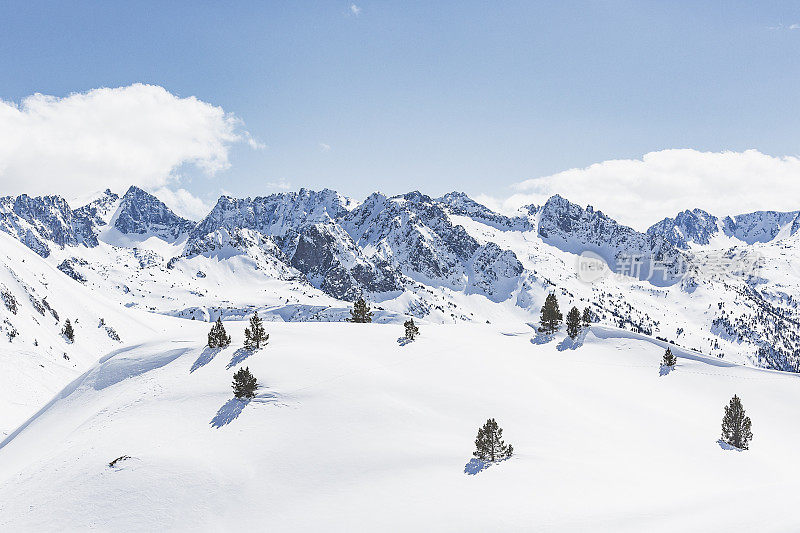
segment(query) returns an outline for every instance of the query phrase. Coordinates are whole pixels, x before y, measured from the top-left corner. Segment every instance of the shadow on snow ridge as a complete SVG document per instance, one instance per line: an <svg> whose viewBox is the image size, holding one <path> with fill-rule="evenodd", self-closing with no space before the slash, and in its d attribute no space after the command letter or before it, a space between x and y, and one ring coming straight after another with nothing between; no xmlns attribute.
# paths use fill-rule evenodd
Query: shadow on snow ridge
<svg viewBox="0 0 800 533"><path fill-rule="evenodd" d="M241 363L254 353L261 349L248 349L243 347L236 350L226 368L229 369L240 364Z"/></svg>
<svg viewBox="0 0 800 533"><path fill-rule="evenodd" d="M210 425L215 428L220 428L233 422L242 412L249 403L259 403L264 404L277 403L278 397L277 393L262 393L251 399L240 399L235 397L230 399L220 408L212 419Z"/></svg>
<svg viewBox="0 0 800 533"><path fill-rule="evenodd" d="M191 373L204 366L210 362L222 349L220 348L211 348L207 346L203 350L200 355L192 365L190 369L190 373Z"/></svg>

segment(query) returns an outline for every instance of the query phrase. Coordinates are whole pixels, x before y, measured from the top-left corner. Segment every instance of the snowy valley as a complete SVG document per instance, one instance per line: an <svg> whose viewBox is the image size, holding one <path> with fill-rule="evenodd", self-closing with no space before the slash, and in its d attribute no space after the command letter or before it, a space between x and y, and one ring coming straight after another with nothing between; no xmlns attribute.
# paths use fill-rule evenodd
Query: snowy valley
<svg viewBox="0 0 800 533"><path fill-rule="evenodd" d="M359 202L330 190L289 192L254 198L222 197L203 220L181 218L150 193L133 186L122 195L108 190L87 204L74 206L59 196L0 197L0 528L11 530L81 530L228 529L231 524L282 530L598 530L791 530L800 524L790 506L775 506L775 494L792 494L799 487L794 448L800 391L800 316L795 295L800 294L800 212L762 212L718 217L697 209L660 221L641 233L598 211L557 196L507 217L458 192L435 198L416 192L390 197L376 193ZM546 339L537 331L541 306L552 292L563 310L588 308L591 321L574 343L561 331ZM728 450L717 442L722 410L736 393L753 419L755 437L748 451ZM493 416L502 426L515 455L478 472L470 464L476 430ZM252 400L235 399L231 392L231 376L246 366L261 385ZM270 338L259 350L244 350L245 325L257 311ZM208 348L205 335L218 318L233 338L229 347ZM372 307L374 324L347 323L354 300L363 297ZM422 332L412 343L403 339L403 322L413 317ZM679 358L671 373L658 366L667 347ZM588 280L583 269L591 258L599 267ZM63 333L67 319L75 332L72 341Z"/></svg>

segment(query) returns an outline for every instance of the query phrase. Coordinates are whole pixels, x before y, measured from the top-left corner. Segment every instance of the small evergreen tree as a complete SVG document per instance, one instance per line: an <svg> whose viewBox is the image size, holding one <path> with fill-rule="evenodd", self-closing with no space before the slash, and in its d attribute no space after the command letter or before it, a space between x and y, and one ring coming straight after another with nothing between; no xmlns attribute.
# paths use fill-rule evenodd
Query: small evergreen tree
<svg viewBox="0 0 800 533"><path fill-rule="evenodd" d="M229 346L231 342L231 337L227 334L220 317L218 319L211 329L208 334L208 346L212 348L223 348Z"/></svg>
<svg viewBox="0 0 800 533"><path fill-rule="evenodd" d="M744 450L748 449L748 444L753 436L751 430L751 419L745 415L745 411L741 401L735 394L726 407L722 423L722 440L728 444L737 448Z"/></svg>
<svg viewBox="0 0 800 533"><path fill-rule="evenodd" d="M560 327L563 317L562 313L560 312L558 302L555 293L549 293L541 310L540 326L539 330L546 334L550 334L556 332Z"/></svg>
<svg viewBox="0 0 800 533"><path fill-rule="evenodd" d="M410 340L414 340L417 335L419 335L419 328L415 324L412 318L405 322L404 321L405 333L405 337Z"/></svg>
<svg viewBox="0 0 800 533"><path fill-rule="evenodd" d="M65 324L63 328L61 333L70 343L74 342L74 330L71 323L69 319L66 319Z"/></svg>
<svg viewBox="0 0 800 533"><path fill-rule="evenodd" d="M248 368L240 368L234 375L234 379L232 385L235 397L241 399L249 399L255 397L255 393L258 387L257 381Z"/></svg>
<svg viewBox="0 0 800 533"><path fill-rule="evenodd" d="M660 363L664 366L671 367L676 365L677 361L676 357L672 353L670 348L668 347L665 352L663 356L662 363Z"/></svg>
<svg viewBox="0 0 800 533"><path fill-rule="evenodd" d="M491 418L479 429L477 437L475 441L476 449L473 455L480 460L494 462L503 460L512 456L513 452L513 446L505 444L502 438L502 430L498 425L495 419Z"/></svg>
<svg viewBox="0 0 800 533"><path fill-rule="evenodd" d="M360 296L359 299L354 302L353 308L351 311L351 317L347 320L354 323L371 323L373 315L367 302Z"/></svg>
<svg viewBox="0 0 800 533"><path fill-rule="evenodd" d="M591 325L592 321L592 313L589 307L585 307L582 314L582 326L583 328L587 328Z"/></svg>
<svg viewBox="0 0 800 533"><path fill-rule="evenodd" d="M267 342L269 336L265 331L262 320L261 320L258 315L256 311L250 319L250 325L245 330L245 340L244 347L250 350L258 349Z"/></svg>
<svg viewBox="0 0 800 533"><path fill-rule="evenodd" d="M573 306L567 315L566 319L566 323L567 333L571 339L575 339L580 332L581 328L581 315L577 307Z"/></svg>

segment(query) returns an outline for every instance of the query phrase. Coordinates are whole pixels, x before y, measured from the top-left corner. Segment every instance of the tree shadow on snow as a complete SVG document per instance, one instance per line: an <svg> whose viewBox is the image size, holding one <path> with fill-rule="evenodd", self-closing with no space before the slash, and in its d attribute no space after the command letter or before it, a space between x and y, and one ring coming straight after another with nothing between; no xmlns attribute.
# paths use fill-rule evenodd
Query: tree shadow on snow
<svg viewBox="0 0 800 533"><path fill-rule="evenodd" d="M226 368L229 369L240 364L250 356L258 350L251 350L243 347L236 350Z"/></svg>
<svg viewBox="0 0 800 533"><path fill-rule="evenodd" d="M221 350L220 348L214 348L206 347L201 353L190 369L190 373L194 373L193 372L209 363Z"/></svg>
<svg viewBox="0 0 800 533"><path fill-rule="evenodd" d="M531 344L540 345L546 344L554 340L554 335L548 334L544 334L540 332L537 332L536 336L530 340Z"/></svg>
<svg viewBox="0 0 800 533"><path fill-rule="evenodd" d="M492 461L484 461L476 458L472 458L464 467L464 473L468 475L476 475L481 472L487 469L494 464L507 460L508 459L504 459L500 461L490 462Z"/></svg>
<svg viewBox="0 0 800 533"><path fill-rule="evenodd" d="M245 407L250 401L236 398L232 398L225 403L218 411L210 423L211 427L220 428L228 424L229 424L239 416Z"/></svg>
<svg viewBox="0 0 800 533"><path fill-rule="evenodd" d="M743 450L730 444L726 442L721 439L718 439L717 442L720 447L724 450L742 452Z"/></svg>
<svg viewBox="0 0 800 533"><path fill-rule="evenodd" d="M464 469L464 473L470 475L475 475L488 468L493 464L489 462L482 461L476 458L472 458L465 466Z"/></svg>
<svg viewBox="0 0 800 533"><path fill-rule="evenodd" d="M251 399L230 398L217 412L209 424L215 428L220 428L233 422L242 412L247 405L251 403L256 404L274 404L282 406L287 405L280 402L279 394L272 392L266 392L259 394Z"/></svg>
<svg viewBox="0 0 800 533"><path fill-rule="evenodd" d="M670 372L674 370L675 366L669 366L661 364L660 367L659 375L663 377L664 376L668 375Z"/></svg>
<svg viewBox="0 0 800 533"><path fill-rule="evenodd" d="M568 336L563 339L557 346L557 351L574 350L580 348L583 344L585 337L585 332L582 332L574 339Z"/></svg>

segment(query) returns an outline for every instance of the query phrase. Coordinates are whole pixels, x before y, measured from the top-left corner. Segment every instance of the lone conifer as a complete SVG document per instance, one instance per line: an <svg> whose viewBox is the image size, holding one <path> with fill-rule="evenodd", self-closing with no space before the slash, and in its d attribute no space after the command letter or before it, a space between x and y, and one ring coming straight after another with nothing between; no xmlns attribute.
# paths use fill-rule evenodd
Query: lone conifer
<svg viewBox="0 0 800 533"><path fill-rule="evenodd" d="M560 312L558 302L555 293L549 293L541 310L540 327L540 331L546 334L550 334L556 332L560 327L563 317L562 313Z"/></svg>
<svg viewBox="0 0 800 533"><path fill-rule="evenodd" d="M571 339L575 339L580 332L581 328L581 315L577 307L572 307L568 313L566 319L566 323L567 333Z"/></svg>
<svg viewBox="0 0 800 533"><path fill-rule="evenodd" d="M74 330L70 320L66 319L64 326L61 333L70 343L74 342Z"/></svg>
<svg viewBox="0 0 800 533"><path fill-rule="evenodd" d="M227 334L220 317L218 319L211 329L208 334L208 346L212 348L224 348L231 344L231 337Z"/></svg>
<svg viewBox="0 0 800 533"><path fill-rule="evenodd" d="M592 321L592 313L589 307L585 307L582 314L582 326L583 328L587 328L591 325Z"/></svg>
<svg viewBox="0 0 800 533"><path fill-rule="evenodd" d="M498 425L495 419L491 418L479 429L477 437L475 441L476 449L473 455L480 460L493 462L505 460L513 455L513 446L505 444L502 439L502 430Z"/></svg>
<svg viewBox="0 0 800 533"><path fill-rule="evenodd" d="M748 444L753 436L751 430L751 419L745 415L745 411L741 401L735 394L728 404L725 408L725 412L722 423L722 440L726 443L737 448L744 450L748 449Z"/></svg>
<svg viewBox="0 0 800 533"><path fill-rule="evenodd" d="M232 386L235 396L240 399L249 399L255 397L255 392L258 386L256 378L252 374L248 367L243 369L241 368L234 374L234 378Z"/></svg>
<svg viewBox="0 0 800 533"><path fill-rule="evenodd" d="M373 315L367 302L361 297L355 301L353 307L349 321L355 323L371 323Z"/></svg>
<svg viewBox="0 0 800 533"><path fill-rule="evenodd" d="M670 348L668 347L665 352L663 356L662 363L660 363L664 366L671 367L676 365L677 361L676 357L672 353Z"/></svg>
<svg viewBox="0 0 800 533"><path fill-rule="evenodd" d="M265 331L262 321L258 316L257 311L250 319L250 325L245 330L245 340L244 347L250 350L259 349L268 340L269 336Z"/></svg>
<svg viewBox="0 0 800 533"><path fill-rule="evenodd" d="M405 337L410 340L414 340L417 335L419 335L419 328L415 324L412 318L405 322L404 321L405 333Z"/></svg>

